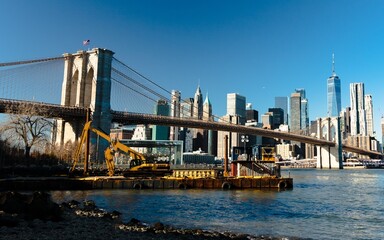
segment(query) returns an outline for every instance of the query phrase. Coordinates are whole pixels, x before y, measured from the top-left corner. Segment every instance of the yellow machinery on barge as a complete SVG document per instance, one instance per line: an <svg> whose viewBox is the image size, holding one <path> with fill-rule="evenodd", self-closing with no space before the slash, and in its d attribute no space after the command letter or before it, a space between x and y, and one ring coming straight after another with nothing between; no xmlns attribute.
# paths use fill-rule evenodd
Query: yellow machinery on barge
<svg viewBox="0 0 384 240"><path fill-rule="evenodd" d="M130 159L129 169L123 172L124 177L142 177L163 176L171 174L170 166L169 162L161 162L151 161L147 159L144 155L121 143L118 139L113 139L107 134L101 130L98 129L91 126L92 121L87 121L83 129L80 141L75 152L74 162L70 172L74 172L77 162L79 162L82 150L84 144L86 144L86 148L84 160L84 173L87 174L88 158L88 153L89 135L91 131L106 140L110 145L109 147L105 149L104 154L109 177L115 175L115 168L114 159L115 153L119 151L129 155Z"/></svg>

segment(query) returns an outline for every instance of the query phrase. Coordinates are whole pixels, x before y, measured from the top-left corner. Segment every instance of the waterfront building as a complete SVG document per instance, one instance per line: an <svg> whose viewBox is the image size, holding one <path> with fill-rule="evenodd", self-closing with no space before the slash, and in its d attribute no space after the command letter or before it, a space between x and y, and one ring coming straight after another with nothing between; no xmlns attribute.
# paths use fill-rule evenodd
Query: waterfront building
<svg viewBox="0 0 384 240"><path fill-rule="evenodd" d="M134 132L132 138L132 140L150 140L152 136L151 132L151 128L147 125L143 124L140 124L135 127ZM136 151L142 153L147 153L147 150L149 150L145 147L131 147Z"/></svg>
<svg viewBox="0 0 384 240"><path fill-rule="evenodd" d="M284 117L283 122L284 120L284 124L288 124L288 97L275 97L275 108L281 108L283 111Z"/></svg>
<svg viewBox="0 0 384 240"><path fill-rule="evenodd" d="M300 125L300 129L304 130L306 133L309 126L309 122L308 105L308 99L306 98L306 94L305 89L299 88L301 89L295 89L295 92L300 94L301 99L300 108L300 118L301 116Z"/></svg>
<svg viewBox="0 0 384 240"><path fill-rule="evenodd" d="M192 114L194 119L202 120L203 114L203 98L200 87L198 84L194 97L194 102L192 110L193 110ZM204 135L204 130L202 129L192 129L193 133L193 151L195 151L204 147L203 141Z"/></svg>
<svg viewBox="0 0 384 240"><path fill-rule="evenodd" d="M184 127L180 127L180 132L179 139L183 141L183 148L185 152L192 152L193 150L193 130L195 129L191 129ZM183 100L180 104L180 117L183 118L192 118L193 116L193 109L194 99L192 98L188 98Z"/></svg>
<svg viewBox="0 0 384 240"><path fill-rule="evenodd" d="M384 146L384 118L382 115L381 119L381 123L382 137L382 143Z"/></svg>
<svg viewBox="0 0 384 240"><path fill-rule="evenodd" d="M244 125L246 121L246 98L236 93L228 93L227 96L227 115L235 116L239 116L241 125Z"/></svg>
<svg viewBox="0 0 384 240"><path fill-rule="evenodd" d="M189 118L193 117L193 109L194 99L192 98L186 98L188 99L184 99L180 104L180 117L183 118Z"/></svg>
<svg viewBox="0 0 384 240"><path fill-rule="evenodd" d="M212 112L212 106L208 96L208 94L207 93L205 100L203 104L203 111L202 120L209 121L213 121Z"/></svg>
<svg viewBox="0 0 384 240"><path fill-rule="evenodd" d="M301 94L296 92L294 93L292 93L290 99L290 128L291 132L299 131L301 128Z"/></svg>
<svg viewBox="0 0 384 240"><path fill-rule="evenodd" d="M241 146L240 143L240 139L241 137L239 133L233 132L222 131L218 131L217 144L217 157L220 158L224 158L225 154L225 137L229 138L228 139L228 157L232 155L232 147ZM236 115L236 116L231 115L227 114L219 119L218 121L221 122L235 124L240 124L240 117Z"/></svg>
<svg viewBox="0 0 384 240"><path fill-rule="evenodd" d="M172 90L171 98L171 102L170 115L172 117L179 118L180 116L180 92L175 90ZM179 127L173 126L171 126L170 129L170 133L169 140L179 140Z"/></svg>
<svg viewBox="0 0 384 240"><path fill-rule="evenodd" d="M245 126L249 126L262 128L262 123L257 122L259 121L258 111L253 109L251 103L247 103L246 108L246 121ZM256 146L262 145L262 136L250 135L248 137L248 142L246 142L246 147L252 147L252 149L255 149L255 145ZM254 157L256 155L254 151L252 153Z"/></svg>
<svg viewBox="0 0 384 240"><path fill-rule="evenodd" d="M334 56L333 54L332 65L332 75L328 78L327 83L327 112L329 117L338 117L340 113L341 109L341 82L340 78L336 75L335 71L335 67Z"/></svg>
<svg viewBox="0 0 384 240"><path fill-rule="evenodd" d="M249 142L245 144L247 147L251 147L256 150L257 145L258 146L261 146L263 143L263 138L262 136L254 135L250 135L248 136ZM245 126L261 128L263 127L262 123L259 123L255 121L247 121L245 124ZM254 150L253 153L253 155L255 156L257 155Z"/></svg>
<svg viewBox="0 0 384 240"><path fill-rule="evenodd" d="M373 113L373 108L372 95L365 95L365 107L366 119L366 123L367 135L370 136L374 136L375 132L374 130Z"/></svg>
<svg viewBox="0 0 384 240"><path fill-rule="evenodd" d="M214 141L215 139L214 135L215 135L213 130L205 130L203 131L204 141L204 148L202 149L206 149L206 152L211 155L215 154L216 152L217 147L214 146L216 141ZM203 120L206 121L214 121L212 114L212 106L207 93L205 100L203 104Z"/></svg>
<svg viewBox="0 0 384 240"><path fill-rule="evenodd" d="M364 99L365 94L364 93L364 83L351 83L350 86L350 94L351 116L351 134L352 136L359 135L365 136L367 135L366 128L366 117Z"/></svg>
<svg viewBox="0 0 384 240"><path fill-rule="evenodd" d="M228 93L227 96L227 113L225 117L226 121L230 123L241 125L244 125L246 121L246 98L243 96L236 93ZM232 133L224 132L224 134L227 134L229 138L229 148L231 151L235 147L242 146L241 139L241 135L244 135L242 134L236 133ZM220 138L220 135L218 135L218 138ZM231 157L232 153L232 151L230 154ZM218 148L219 150L219 145Z"/></svg>
<svg viewBox="0 0 384 240"><path fill-rule="evenodd" d="M121 128L114 128L110 130L110 138L113 139L123 140L124 139L131 139L133 135L134 132L133 129Z"/></svg>
<svg viewBox="0 0 384 240"><path fill-rule="evenodd" d="M258 111L253 109L252 108L252 104L250 103L249 102L246 106L246 122L258 122Z"/></svg>
<svg viewBox="0 0 384 240"><path fill-rule="evenodd" d="M272 114L272 122L271 129L277 129L282 124L284 124L284 113L283 109L279 108L268 108L268 112L271 112Z"/></svg>
<svg viewBox="0 0 384 240"><path fill-rule="evenodd" d="M341 111L340 114L340 132L341 130L342 139L343 139L347 138L350 134L351 133L350 128L350 107L345 108L347 109Z"/></svg>
<svg viewBox="0 0 384 240"><path fill-rule="evenodd" d="M152 128L152 140L168 140L170 128L166 126L160 126L154 125ZM154 114L156 115L165 116L169 116L169 106L166 100L161 99L160 101L159 99L155 107Z"/></svg>
<svg viewBox="0 0 384 240"><path fill-rule="evenodd" d="M276 147L276 154L281 156L282 159L286 160L293 159L293 157L296 157L295 148L295 146L291 144L282 143L284 144L277 144Z"/></svg>
<svg viewBox="0 0 384 240"><path fill-rule="evenodd" d="M262 120L263 128L266 129L272 129L273 114L272 112L268 112L266 113L261 116Z"/></svg>

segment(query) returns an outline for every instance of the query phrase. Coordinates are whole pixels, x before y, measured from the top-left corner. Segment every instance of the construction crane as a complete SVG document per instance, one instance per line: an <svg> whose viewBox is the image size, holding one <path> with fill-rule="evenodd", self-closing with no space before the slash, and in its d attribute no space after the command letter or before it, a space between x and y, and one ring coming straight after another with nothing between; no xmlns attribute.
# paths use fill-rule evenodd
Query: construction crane
<svg viewBox="0 0 384 240"><path fill-rule="evenodd" d="M115 170L114 157L116 152L120 151L128 154L131 160L130 161L129 169L122 174L126 177L135 176L145 177L146 176L163 176L171 173L170 166L169 162L163 162L159 163L155 161L148 161L144 155L123 144L117 139L113 139L107 134L101 130L98 129L91 126L92 121L87 121L83 129L79 144L78 145L75 154L73 165L70 171L73 172L80 157L84 143L87 143L87 149L88 149L89 135L90 130L95 133L104 139L111 145L105 149L104 154L109 176L113 176L115 174ZM86 150L85 152L84 173L87 174L88 158L88 150Z"/></svg>

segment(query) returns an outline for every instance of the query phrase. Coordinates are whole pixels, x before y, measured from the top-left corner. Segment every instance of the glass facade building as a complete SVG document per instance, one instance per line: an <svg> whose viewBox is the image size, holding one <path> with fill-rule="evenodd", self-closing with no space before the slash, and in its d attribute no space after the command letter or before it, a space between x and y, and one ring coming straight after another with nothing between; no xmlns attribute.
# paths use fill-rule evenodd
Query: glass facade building
<svg viewBox="0 0 384 240"><path fill-rule="evenodd" d="M281 108L283 111L284 117L283 122L284 120L284 124L288 124L288 97L275 97L275 108Z"/></svg>
<svg viewBox="0 0 384 240"><path fill-rule="evenodd" d="M300 93L293 93L291 94L290 103L290 130L293 131L297 131L301 129L301 97Z"/></svg>
<svg viewBox="0 0 384 240"><path fill-rule="evenodd" d="M168 140L169 136L170 128L166 126L160 126L154 125L152 129L152 140ZM166 100L158 100L157 104L155 107L154 114L156 115L165 116L169 116L170 108Z"/></svg>
<svg viewBox="0 0 384 240"><path fill-rule="evenodd" d="M331 77L328 78L327 83L327 112L329 117L335 117L339 116L341 109L341 82L339 77L334 73L333 73Z"/></svg>

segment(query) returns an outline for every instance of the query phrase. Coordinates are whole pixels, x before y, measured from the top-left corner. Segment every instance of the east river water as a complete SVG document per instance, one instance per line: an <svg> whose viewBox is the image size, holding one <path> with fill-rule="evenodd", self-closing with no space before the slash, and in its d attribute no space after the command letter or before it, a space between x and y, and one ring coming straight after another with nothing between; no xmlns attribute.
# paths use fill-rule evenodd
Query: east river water
<svg viewBox="0 0 384 240"><path fill-rule="evenodd" d="M281 171L284 177L292 176L294 184L293 190L282 191L270 190L197 190L193 189L183 190L107 190L85 191L56 191L52 192L53 199L58 202L74 199L79 201L88 200L94 200L97 206L109 211L116 210L122 213L124 221L129 221L132 217L151 224L158 222L182 228L197 228L218 231L228 231L247 234L320 239L384 239L384 169L328 170L306 169L291 169Z"/></svg>

